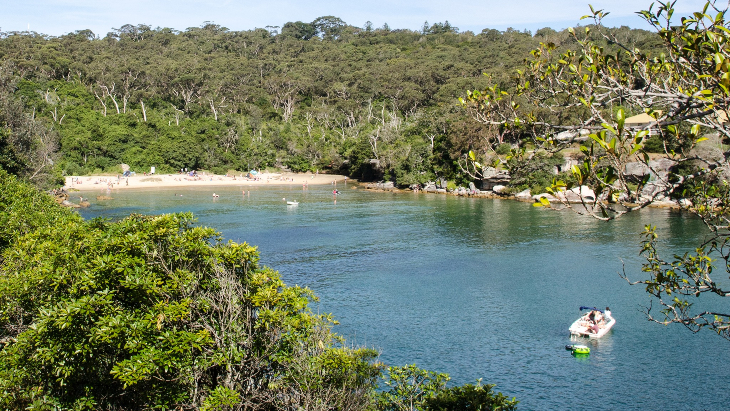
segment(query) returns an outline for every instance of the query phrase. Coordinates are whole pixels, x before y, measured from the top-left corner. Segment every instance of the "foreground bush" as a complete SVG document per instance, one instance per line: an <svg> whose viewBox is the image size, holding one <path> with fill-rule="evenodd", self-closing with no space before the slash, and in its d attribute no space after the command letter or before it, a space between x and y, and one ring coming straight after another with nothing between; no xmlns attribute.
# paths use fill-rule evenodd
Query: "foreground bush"
<svg viewBox="0 0 730 411"><path fill-rule="evenodd" d="M224 243L213 229L194 226L191 214L178 214L149 217L134 215L115 223L98 220L86 222L48 202L44 195L8 177L2 183L2 199L15 198L32 211L33 204L52 213L26 214L24 207L0 210L3 221L17 222L18 215L27 215L30 221L17 227L33 226L35 230L17 229L11 245L4 249L0 277L0 409L220 409L227 408L314 409L361 409L367 406L380 369L371 363L376 354L373 350L341 348L339 339L330 331L331 319L311 313L307 305L314 297L308 289L286 287L275 270L259 267L257 249L246 244Z"/></svg>
<svg viewBox="0 0 730 411"><path fill-rule="evenodd" d="M511 411L516 410L517 400L509 398L500 393L493 391L494 385L481 385L481 379L476 385L470 384L455 387L447 388L446 384L449 380L448 374L434 372L421 369L412 364L401 367L388 367L384 385L390 388L377 394L377 409L384 411L408 411L412 410L435 411Z"/></svg>
<svg viewBox="0 0 730 411"><path fill-rule="evenodd" d="M382 373L374 350L345 347L342 340L330 330L334 322L329 316L312 314L307 305L315 298L308 289L285 286L277 272L259 265L257 249L246 244L224 243L213 229L193 226L193 216L185 213L156 216L132 215L116 223L102 220L83 221L78 215L57 205L51 197L0 171L0 368L0 409L57 410L337 410L512 409L516 402L492 395L491 386L445 388L448 377L411 366L389 368L386 383L392 390L377 393L377 382Z"/></svg>

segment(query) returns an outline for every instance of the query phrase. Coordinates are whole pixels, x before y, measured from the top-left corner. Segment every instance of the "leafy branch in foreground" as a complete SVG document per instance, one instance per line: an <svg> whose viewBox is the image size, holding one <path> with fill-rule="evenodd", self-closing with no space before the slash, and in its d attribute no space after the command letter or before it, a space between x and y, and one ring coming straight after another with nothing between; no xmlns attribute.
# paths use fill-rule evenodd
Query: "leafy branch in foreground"
<svg viewBox="0 0 730 411"><path fill-rule="evenodd" d="M697 255L678 257L670 264L659 259L653 240L645 240L646 271L652 274L650 279L637 282L647 285L647 291L662 305L665 318L656 321L681 323L694 330L710 327L727 338L727 315L709 309L693 315L689 309L693 305L681 296L727 295L710 277L713 258L728 261L730 256L726 241L730 233L727 218L729 207L726 182L730 177L728 153L722 145L730 136L728 111L730 107L730 29L725 18L729 3L712 0L706 3L701 11L676 21L673 1L657 2L638 14L656 30L655 42L661 44L661 52L652 54L623 41L602 26L601 21L609 13L591 8L591 13L583 18L592 19L594 24L578 30L570 29L577 49L560 52L552 42L542 42L515 76L511 87L488 87L482 91L470 91L460 102L476 120L509 133L514 141L528 142L535 147L528 156L564 149L583 137L587 139L570 170L570 179L556 178L534 205L549 208L565 208L602 220L611 220L643 208L661 199L670 200L702 219L713 237L698 248ZM470 153L463 168L476 177L483 176L482 157ZM639 124L627 122L627 114L644 116ZM720 143L710 149L700 144L709 137ZM648 145L660 147L662 153L649 153ZM662 170L657 169L660 164L669 164Z"/></svg>
<svg viewBox="0 0 730 411"><path fill-rule="evenodd" d="M672 323L681 323L695 333L706 327L714 331L724 338L730 340L730 313L723 308L722 311L708 310L697 312L692 311L694 304L691 299L698 298L702 295L721 297L730 297L730 289L726 289L712 280L713 259L709 256L715 253L727 256L727 237L719 244L715 238L708 244L704 244L697 248L694 253L686 253L682 255L675 255L673 261L669 262L661 259L657 250L657 241L656 226L646 226L643 234L644 238L641 254L646 256L647 261L642 270L650 275L649 280L635 282L631 284L645 284L647 293L655 297L664 308L660 311L664 318L652 315L652 307L647 307L646 312L650 319L666 325ZM621 276L628 280L625 270Z"/></svg>

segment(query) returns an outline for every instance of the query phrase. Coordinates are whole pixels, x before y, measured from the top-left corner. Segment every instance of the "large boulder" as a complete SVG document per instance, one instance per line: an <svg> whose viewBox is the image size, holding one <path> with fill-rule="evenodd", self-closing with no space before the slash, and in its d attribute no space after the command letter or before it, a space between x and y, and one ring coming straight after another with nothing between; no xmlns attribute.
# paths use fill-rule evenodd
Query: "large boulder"
<svg viewBox="0 0 730 411"><path fill-rule="evenodd" d="M666 190L668 188L668 184L656 181L651 181L646 184L642 189L641 194L643 196L653 196L662 191Z"/></svg>
<svg viewBox="0 0 730 411"><path fill-rule="evenodd" d="M62 206L73 208L80 208L81 206L77 204L71 202L67 200L63 200L61 203Z"/></svg>
<svg viewBox="0 0 730 411"><path fill-rule="evenodd" d="M730 181L730 169L725 154L720 147L721 143L720 138L715 134L713 135L705 135L709 140L701 142L689 152L688 157L692 158L693 157L698 159L690 161L691 164L697 167L707 169L712 165L723 165L724 167L719 170L718 178L721 180Z"/></svg>
<svg viewBox="0 0 730 411"><path fill-rule="evenodd" d="M576 187L561 193L566 201L571 203L592 202L596 200L596 195L594 191L590 188L586 186L582 186Z"/></svg>
<svg viewBox="0 0 730 411"><path fill-rule="evenodd" d="M493 193L502 194L507 190L507 187L503 185L497 185L492 188Z"/></svg>
<svg viewBox="0 0 730 411"><path fill-rule="evenodd" d="M515 198L520 199L531 199L532 197L532 196L529 189L527 189L523 191L514 195Z"/></svg>
<svg viewBox="0 0 730 411"><path fill-rule="evenodd" d="M722 146L722 138L717 133L703 135L703 137L707 139L699 143L690 151L688 157L697 157L706 161L699 165L707 168L707 163L724 163L726 159L724 153L721 148Z"/></svg>
<svg viewBox="0 0 730 411"><path fill-rule="evenodd" d="M504 170L500 170L491 167L487 167L484 171L483 178L481 182L481 189L489 191L489 190L493 190L494 187L500 185L507 185L510 181L511 178L508 172Z"/></svg>
<svg viewBox="0 0 730 411"><path fill-rule="evenodd" d="M557 202L580 203L585 202L589 203L595 201L596 196L593 190L586 186L582 186L580 187L576 187L566 191L559 191L554 195L547 193L543 193L532 196L533 200L540 201L540 198L545 198L551 202Z"/></svg>
<svg viewBox="0 0 730 411"><path fill-rule="evenodd" d="M551 194L547 193L539 193L541 194L533 195L532 198L535 202L538 202L543 198L547 199L550 202L557 202L560 200Z"/></svg>
<svg viewBox="0 0 730 411"><path fill-rule="evenodd" d="M584 141L588 140L590 132L591 131L583 129L578 131L574 130L569 130L558 133L555 137L555 139L561 142L565 142Z"/></svg>
<svg viewBox="0 0 730 411"><path fill-rule="evenodd" d="M689 208L693 206L693 204L691 200L683 198L678 201L679 206L683 208Z"/></svg>
<svg viewBox="0 0 730 411"><path fill-rule="evenodd" d="M561 165L557 166L553 168L553 174L557 174L561 172L569 172L574 165L579 165L582 163L579 160L571 157L565 157L564 159L564 163Z"/></svg>
<svg viewBox="0 0 730 411"><path fill-rule="evenodd" d="M627 163L624 169L624 173L629 181L636 182L640 181L648 174L651 180L666 180L667 176L671 170L671 168L677 165L676 161L666 158L661 158L649 161L648 166L641 162L635 162Z"/></svg>

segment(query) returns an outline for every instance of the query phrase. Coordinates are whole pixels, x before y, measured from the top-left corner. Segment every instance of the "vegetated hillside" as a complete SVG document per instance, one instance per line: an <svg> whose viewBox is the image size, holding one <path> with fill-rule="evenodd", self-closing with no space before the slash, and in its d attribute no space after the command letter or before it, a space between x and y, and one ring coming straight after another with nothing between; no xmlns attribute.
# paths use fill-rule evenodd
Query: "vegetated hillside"
<svg viewBox="0 0 730 411"><path fill-rule="evenodd" d="M446 23L425 25L422 31L359 28L348 25L336 17L326 16L309 23L291 22L284 25L280 33L264 30L232 31L212 23L178 32L174 29L126 25L101 38L86 29L55 38L31 32L0 33L1 101L21 101L25 116L44 123L50 136L40 143L26 144L50 152L61 151L44 163L18 154L20 128L9 126L8 118L0 118L5 125L3 163L13 161L30 176L38 166L68 175L117 170L117 164L126 163L139 172L155 165L158 170L203 169L219 172L278 166L296 171L332 169L360 179L388 178L402 185L427 181L437 176L459 178L454 160L484 137L485 129L457 105L457 96L495 81L509 89L511 74L540 42L553 42L561 49L570 48L573 40L567 31L557 32L547 27L535 33L484 29L481 33L462 32ZM615 29L629 44L650 50L658 40L653 33L625 28Z"/></svg>

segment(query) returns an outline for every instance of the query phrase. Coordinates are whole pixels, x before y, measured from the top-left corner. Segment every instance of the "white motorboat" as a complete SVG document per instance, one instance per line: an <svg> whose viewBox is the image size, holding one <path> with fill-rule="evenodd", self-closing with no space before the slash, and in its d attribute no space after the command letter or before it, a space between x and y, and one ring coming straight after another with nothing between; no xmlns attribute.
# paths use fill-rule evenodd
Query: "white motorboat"
<svg viewBox="0 0 730 411"><path fill-rule="evenodd" d="M298 201L288 201L285 203L289 206L297 206L299 204Z"/></svg>
<svg viewBox="0 0 730 411"><path fill-rule="evenodd" d="M615 324L615 320L612 316L608 306L605 310L601 310L594 307L588 307L582 306L579 310L590 310L574 322L569 329L571 335L593 338L600 338L606 334Z"/></svg>

